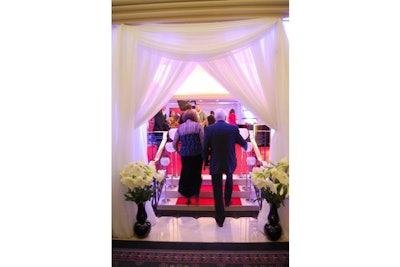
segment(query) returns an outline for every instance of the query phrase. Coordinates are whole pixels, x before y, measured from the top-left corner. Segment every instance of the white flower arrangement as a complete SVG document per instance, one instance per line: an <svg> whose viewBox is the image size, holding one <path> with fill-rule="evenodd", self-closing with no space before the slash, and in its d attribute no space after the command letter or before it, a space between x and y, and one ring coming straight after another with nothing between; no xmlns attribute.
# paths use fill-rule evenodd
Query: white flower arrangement
<svg viewBox="0 0 400 267"><path fill-rule="evenodd" d="M121 178L120 180L122 184L128 187L128 192L124 195L126 201L133 201L137 203L144 202L151 199L155 192L155 188L153 185L154 179L158 182L162 181L164 177L163 173L156 170L155 163L156 162L152 161L147 165L142 161L138 162L132 162L127 165L120 173Z"/></svg>
<svg viewBox="0 0 400 267"><path fill-rule="evenodd" d="M275 204L278 209L281 204L284 205L284 201L289 195L289 163L286 158L285 158L276 164L270 163L270 166L254 167L250 173L252 182L261 192L261 196L258 200L265 199L269 203Z"/></svg>

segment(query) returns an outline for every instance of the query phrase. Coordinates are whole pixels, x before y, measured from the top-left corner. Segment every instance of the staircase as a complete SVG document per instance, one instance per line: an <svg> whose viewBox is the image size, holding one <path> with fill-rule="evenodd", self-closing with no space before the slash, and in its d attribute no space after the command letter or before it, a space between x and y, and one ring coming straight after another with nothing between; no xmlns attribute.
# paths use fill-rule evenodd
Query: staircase
<svg viewBox="0 0 400 267"><path fill-rule="evenodd" d="M154 160L158 165L158 169L165 169L167 176L163 184L157 185L157 195L152 201L153 207L157 216L190 217L198 218L201 217L214 217L215 215L211 177L206 170L202 174L203 180L202 184L207 187L201 189L199 202L194 201L194 198L189 206L185 201L179 202L180 195L178 191L179 177L178 173L181 171L181 161L178 153L173 149L171 140L167 138L175 135L168 135L168 132L164 131L162 139L157 141L157 146L149 136L148 154L149 160ZM256 142L255 133L244 128L239 128L243 138L251 142L252 151L243 151L239 145L236 145L237 167L233 176L233 185L240 189L232 192L232 199L238 198L236 201L241 205L234 205L234 203L229 207L225 207L225 216L237 218L242 217L252 217L256 218L260 209L261 204L257 199L255 189L251 183L249 175L250 169L254 164L247 165L247 158L252 157L260 163L264 164L265 160L269 158L269 147L261 146L260 148Z"/></svg>
<svg viewBox="0 0 400 267"><path fill-rule="evenodd" d="M196 202L193 198L191 204L189 205L185 203L179 204L177 198L182 197L178 191L179 177L169 174L165 181L159 196L158 203L155 210L157 216L190 217L198 218L199 217L214 217L215 213L215 210L213 202L213 195L211 177L209 174L202 174L203 179L202 188L200 194L200 201ZM234 190L232 193L232 199L237 198L238 205L233 204L229 207L225 207L225 215L228 217L232 217L236 218L241 217L252 217L256 218L260 209L259 203L256 199L256 194L249 178L244 177L234 174L233 177L233 184L237 186L239 190ZM225 174L223 178L225 181Z"/></svg>

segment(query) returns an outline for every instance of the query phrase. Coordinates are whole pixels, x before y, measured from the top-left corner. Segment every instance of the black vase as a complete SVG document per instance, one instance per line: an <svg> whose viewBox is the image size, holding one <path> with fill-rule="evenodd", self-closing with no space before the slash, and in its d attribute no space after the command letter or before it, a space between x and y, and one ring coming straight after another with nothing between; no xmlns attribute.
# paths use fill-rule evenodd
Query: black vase
<svg viewBox="0 0 400 267"><path fill-rule="evenodd" d="M137 203L138 210L137 211L136 219L137 221L135 222L133 230L135 235L140 238L144 238L147 237L150 232L151 228L151 224L147 219L147 215L143 201L139 203Z"/></svg>
<svg viewBox="0 0 400 267"><path fill-rule="evenodd" d="M270 223L266 223L264 227L264 231L266 235L269 240L274 241L278 240L281 236L282 232L282 229L279 223L279 217L278 210L276 205L272 203L270 203L270 209L268 217L268 222Z"/></svg>

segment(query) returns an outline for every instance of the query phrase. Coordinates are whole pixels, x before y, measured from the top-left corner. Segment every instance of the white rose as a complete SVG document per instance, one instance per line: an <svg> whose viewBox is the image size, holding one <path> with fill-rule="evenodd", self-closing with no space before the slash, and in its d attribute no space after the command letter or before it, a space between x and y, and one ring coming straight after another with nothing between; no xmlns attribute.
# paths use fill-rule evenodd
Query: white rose
<svg viewBox="0 0 400 267"><path fill-rule="evenodd" d="M122 184L126 186L130 189L132 190L135 186L135 182L133 178L128 176L124 176L126 177L122 177L120 181L121 181Z"/></svg>
<svg viewBox="0 0 400 267"><path fill-rule="evenodd" d="M144 177L137 177L135 180L135 187L137 187L143 189L145 185L147 185L146 181L142 178Z"/></svg>

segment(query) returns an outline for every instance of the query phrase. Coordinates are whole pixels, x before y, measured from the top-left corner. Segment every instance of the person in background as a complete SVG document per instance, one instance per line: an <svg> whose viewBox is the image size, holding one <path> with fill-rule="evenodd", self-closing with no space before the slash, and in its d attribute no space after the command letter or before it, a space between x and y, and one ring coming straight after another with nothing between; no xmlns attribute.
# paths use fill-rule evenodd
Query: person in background
<svg viewBox="0 0 400 267"><path fill-rule="evenodd" d="M176 113L175 118L176 121L179 127L179 121L181 121L181 114L180 113Z"/></svg>
<svg viewBox="0 0 400 267"><path fill-rule="evenodd" d="M211 125L215 123L215 118L214 116L215 114L213 110L211 110L209 115L207 117L207 124L206 124L207 126Z"/></svg>
<svg viewBox="0 0 400 267"><path fill-rule="evenodd" d="M237 117L235 113L235 110L232 108L229 113L228 120L229 123L233 125L236 125L237 127Z"/></svg>
<svg viewBox="0 0 400 267"><path fill-rule="evenodd" d="M154 121L153 132L155 132L154 135L156 140L155 140L158 145L160 144L163 136L163 132L162 134L161 131L168 131L170 128L168 124L165 109L166 111L166 106L163 106L161 110L154 116Z"/></svg>
<svg viewBox="0 0 400 267"><path fill-rule="evenodd" d="M207 122L205 126L205 127L210 125L214 124L216 120L215 121L215 116L214 116L215 114L213 110L211 110L209 115L207 117ZM207 158L202 159L204 160L204 169L209 168L209 157Z"/></svg>
<svg viewBox="0 0 400 267"><path fill-rule="evenodd" d="M235 147L237 143L247 151L247 143L240 134L239 128L226 122L226 111L220 108L215 111L216 123L213 124L204 128L203 159L207 159L210 155L210 166L209 168L212 180L213 193L215 205L215 219L219 227L222 227L225 219L224 201L226 207L230 207L233 187L233 174L237 164ZM223 183L223 174L226 174L225 191L222 193Z"/></svg>
<svg viewBox="0 0 400 267"><path fill-rule="evenodd" d="M186 111L181 115L183 123L179 125L173 140L173 148L180 154L182 167L180 175L178 191L180 194L187 198L187 204L191 205L191 197L195 197L198 202L202 182L202 178L201 174L203 161L202 156L202 144L204 136L204 129L197 121L197 113L191 109Z"/></svg>
<svg viewBox="0 0 400 267"><path fill-rule="evenodd" d="M195 107L196 112L198 117L198 122L203 126L205 126L207 122L206 116L204 112L201 109L200 104L196 104Z"/></svg>
<svg viewBox="0 0 400 267"><path fill-rule="evenodd" d="M190 110L192 110L192 106L189 102L187 103L186 103L183 109L183 111ZM182 124L183 122L183 113L181 117L180 115L179 122L179 124Z"/></svg>
<svg viewBox="0 0 400 267"><path fill-rule="evenodd" d="M213 110L211 110L209 115L207 117L207 122L205 126L205 127L210 125L214 124L216 120L215 121L215 116L214 116L215 114ZM204 160L204 169L209 168L209 157L202 160Z"/></svg>
<svg viewBox="0 0 400 267"><path fill-rule="evenodd" d="M179 121L178 123L179 117L176 113L175 110L171 110L170 113L170 117L169 115L168 121L167 121L170 128L177 128L179 125Z"/></svg>

